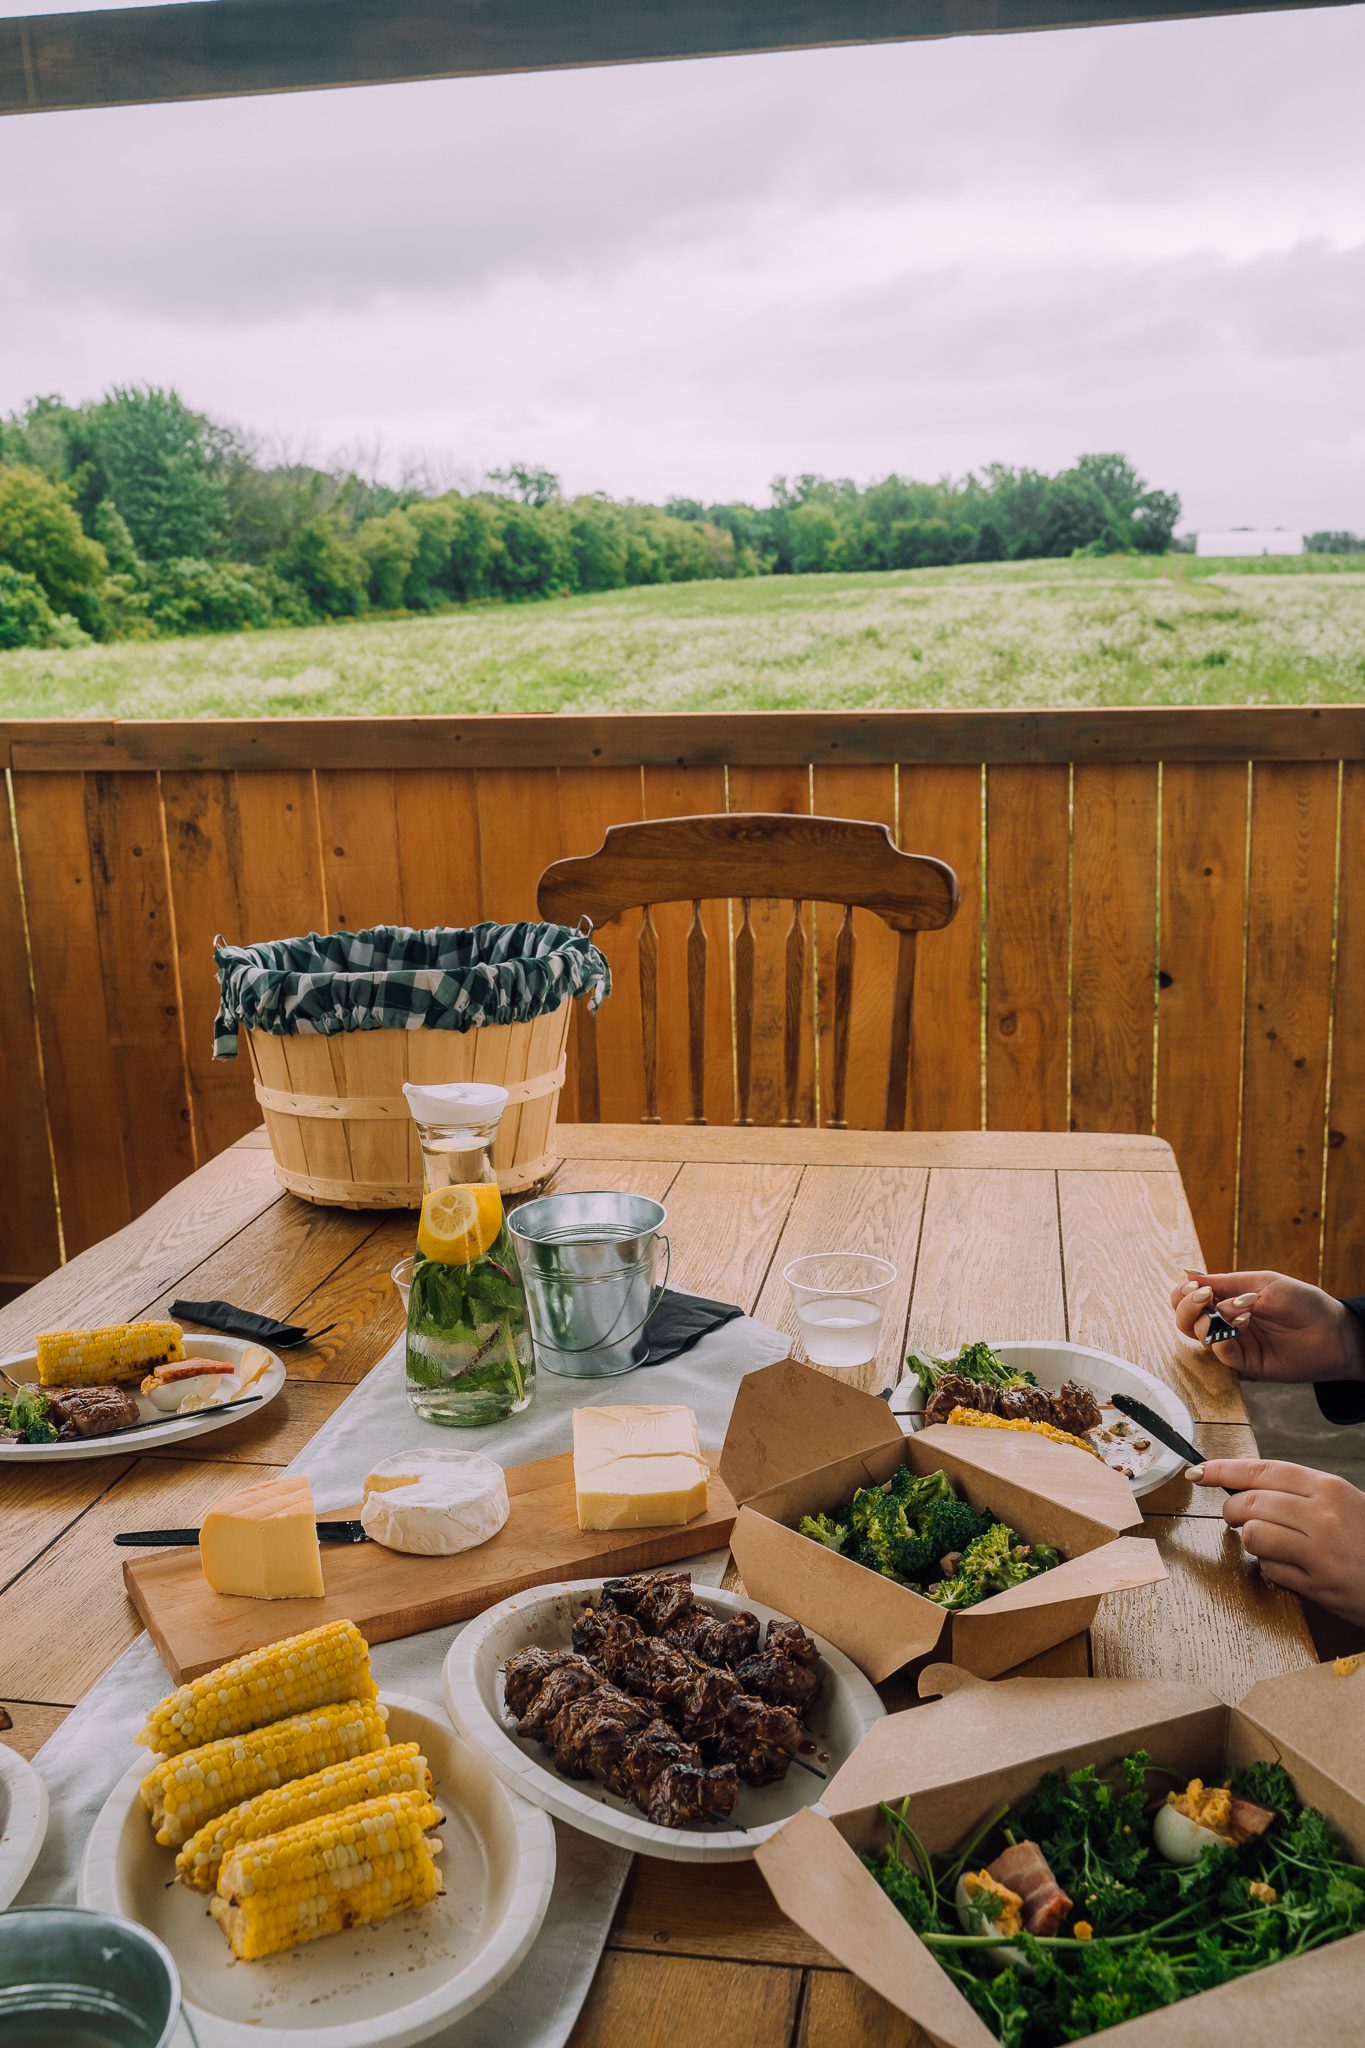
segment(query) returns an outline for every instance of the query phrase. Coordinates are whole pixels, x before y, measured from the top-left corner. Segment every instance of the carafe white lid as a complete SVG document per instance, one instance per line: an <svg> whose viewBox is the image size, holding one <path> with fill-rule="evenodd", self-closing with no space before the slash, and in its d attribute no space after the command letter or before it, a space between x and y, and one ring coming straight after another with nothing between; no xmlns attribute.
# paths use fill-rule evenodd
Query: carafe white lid
<svg viewBox="0 0 1365 2048"><path fill-rule="evenodd" d="M443 1084L403 1084L403 1091L414 1119L419 1125L449 1127L491 1124L499 1118L509 1099L509 1090L496 1084L462 1081Z"/></svg>

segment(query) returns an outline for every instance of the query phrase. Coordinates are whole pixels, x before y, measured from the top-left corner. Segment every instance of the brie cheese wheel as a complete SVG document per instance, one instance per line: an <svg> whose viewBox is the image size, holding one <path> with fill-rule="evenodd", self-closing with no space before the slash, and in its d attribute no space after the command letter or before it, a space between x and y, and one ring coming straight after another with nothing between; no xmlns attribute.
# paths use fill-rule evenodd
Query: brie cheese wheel
<svg viewBox="0 0 1365 2048"><path fill-rule="evenodd" d="M394 1550L423 1555L451 1555L483 1543L498 1533L508 1520L510 1506L503 1469L496 1462L480 1454L460 1450L432 1449L396 1456L380 1464L365 1478L360 1519L369 1537Z"/></svg>

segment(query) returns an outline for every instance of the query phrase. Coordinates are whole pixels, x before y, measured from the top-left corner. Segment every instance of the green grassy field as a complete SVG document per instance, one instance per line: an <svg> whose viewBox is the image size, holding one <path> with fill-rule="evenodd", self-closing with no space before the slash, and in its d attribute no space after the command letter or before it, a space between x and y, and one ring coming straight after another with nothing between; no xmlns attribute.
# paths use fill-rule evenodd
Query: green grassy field
<svg viewBox="0 0 1365 2048"><path fill-rule="evenodd" d="M613 711L1181 703L1331 702L1365 697L1365 556L1234 562L1172 557L988 565L879 574L807 576L645 588L559 601L268 632L0 654L0 716L210 717L439 712Z"/></svg>

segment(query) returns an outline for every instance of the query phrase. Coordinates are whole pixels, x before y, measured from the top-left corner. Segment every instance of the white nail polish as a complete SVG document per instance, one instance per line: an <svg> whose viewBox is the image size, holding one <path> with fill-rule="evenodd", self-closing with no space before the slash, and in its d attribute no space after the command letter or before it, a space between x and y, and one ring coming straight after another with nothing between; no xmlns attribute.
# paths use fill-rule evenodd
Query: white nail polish
<svg viewBox="0 0 1365 2048"><path fill-rule="evenodd" d="M1249 1312L1232 1318L1233 1327L1238 1328L1242 1328L1249 1324L1251 1318Z"/></svg>
<svg viewBox="0 0 1365 2048"><path fill-rule="evenodd" d="M1212 1295L1212 1289L1207 1286L1198 1288L1192 1295L1190 1299L1200 1302L1210 1299Z"/></svg>
<svg viewBox="0 0 1365 2048"><path fill-rule="evenodd" d="M1256 1298L1255 1293L1245 1293L1234 1298L1231 1304L1233 1308L1240 1309L1249 1308L1254 1302Z"/></svg>

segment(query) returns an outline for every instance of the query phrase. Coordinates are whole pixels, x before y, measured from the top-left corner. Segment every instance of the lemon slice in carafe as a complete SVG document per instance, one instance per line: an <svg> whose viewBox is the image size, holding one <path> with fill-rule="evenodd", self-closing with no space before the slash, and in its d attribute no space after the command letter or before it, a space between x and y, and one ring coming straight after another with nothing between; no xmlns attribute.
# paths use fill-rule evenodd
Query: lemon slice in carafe
<svg viewBox="0 0 1365 2048"><path fill-rule="evenodd" d="M427 1258L442 1263L469 1265L484 1254L496 1239L504 1221L500 1189L496 1183L452 1185L428 1192L423 1201L417 1238L417 1250Z"/></svg>

